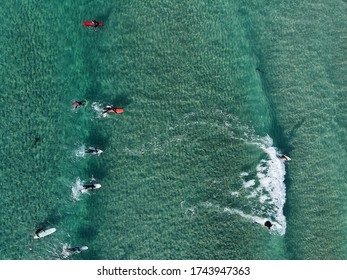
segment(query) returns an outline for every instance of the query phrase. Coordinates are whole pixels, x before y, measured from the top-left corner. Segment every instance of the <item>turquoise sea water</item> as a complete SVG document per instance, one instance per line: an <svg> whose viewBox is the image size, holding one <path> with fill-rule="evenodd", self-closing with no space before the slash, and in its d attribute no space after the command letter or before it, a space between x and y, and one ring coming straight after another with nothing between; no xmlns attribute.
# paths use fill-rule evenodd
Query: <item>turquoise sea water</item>
<svg viewBox="0 0 347 280"><path fill-rule="evenodd" d="M88 246L90 250L67 257L70 259L347 259L347 190L346 177L347 151L345 142L347 134L346 68L347 1L224 1L193 0L185 1L28 1L5 1L0 7L2 27L0 105L1 122L0 205L0 259L61 259L63 246ZM101 189L83 194L76 192L78 179L87 182L92 176L103 185ZM125 114L101 117L99 108L108 104L124 108ZM56 227L58 232L39 240L33 239L33 234L38 227ZM79 150L95 144L105 152L99 156L80 155ZM104 27L96 29L83 27L81 22L94 18L105 23ZM88 99L87 106L74 111L70 105L77 99ZM281 152L288 154L293 160L284 164L275 155ZM270 219L275 227L270 231L262 224Z"/></svg>

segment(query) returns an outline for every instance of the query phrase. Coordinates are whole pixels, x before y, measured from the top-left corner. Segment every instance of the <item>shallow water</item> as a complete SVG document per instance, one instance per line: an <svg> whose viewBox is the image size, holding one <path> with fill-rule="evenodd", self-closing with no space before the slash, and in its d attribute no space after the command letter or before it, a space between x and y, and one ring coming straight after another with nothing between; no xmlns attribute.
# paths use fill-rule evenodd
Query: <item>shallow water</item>
<svg viewBox="0 0 347 280"><path fill-rule="evenodd" d="M0 165L1 197L0 217L2 236L0 250L2 259L50 259L63 258L63 246L88 246L88 250L75 255L69 255L67 259L346 259L346 148L345 144L347 119L346 100L346 3L342 1L312 1L283 3L279 1L191 1L113 1L106 3L100 1L66 2L25 1L1 3L3 45L0 57L2 77L1 90L1 161ZM78 178L86 182L93 176L103 187L74 197ZM57 233L39 240L33 240L32 235L38 227L57 227ZM99 109L108 104L124 108L125 114L102 117ZM99 156L77 156L80 149L95 145L105 152ZM96 29L83 27L81 22L93 18L105 22L105 27ZM88 101L86 107L72 110L72 101L83 99ZM282 152L287 153L293 160L284 164L275 155ZM275 226L270 231L262 224L268 219Z"/></svg>

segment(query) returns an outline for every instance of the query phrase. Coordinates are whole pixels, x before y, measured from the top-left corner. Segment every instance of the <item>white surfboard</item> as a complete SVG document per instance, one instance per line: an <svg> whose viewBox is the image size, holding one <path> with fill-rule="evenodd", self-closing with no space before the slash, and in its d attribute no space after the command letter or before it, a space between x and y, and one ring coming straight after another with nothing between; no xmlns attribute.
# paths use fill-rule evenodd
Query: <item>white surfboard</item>
<svg viewBox="0 0 347 280"><path fill-rule="evenodd" d="M101 188L101 184L94 184L94 189L87 189L83 187L80 189L81 194L82 193L85 193L89 191L89 190L93 191L92 190Z"/></svg>
<svg viewBox="0 0 347 280"><path fill-rule="evenodd" d="M96 189L97 189L101 188L101 184L94 184L95 188Z"/></svg>
<svg viewBox="0 0 347 280"><path fill-rule="evenodd" d="M79 250L82 251L88 250L88 247L86 246L81 246L80 245Z"/></svg>
<svg viewBox="0 0 347 280"><path fill-rule="evenodd" d="M99 149L96 149L98 150L90 154L96 155L100 155L103 151Z"/></svg>
<svg viewBox="0 0 347 280"><path fill-rule="evenodd" d="M282 155L283 158L282 159L286 161L290 161L292 159L286 155Z"/></svg>
<svg viewBox="0 0 347 280"><path fill-rule="evenodd" d="M103 152L101 149L96 149L96 152L95 150L94 152L94 148L90 147L90 148L85 150L85 152L86 154L99 155ZM93 151L92 152L88 152L88 150L93 150Z"/></svg>
<svg viewBox="0 0 347 280"><path fill-rule="evenodd" d="M35 233L34 238L35 239L39 239L49 235L55 232L56 230L56 228L48 228L50 229L40 231L39 233Z"/></svg>
<svg viewBox="0 0 347 280"><path fill-rule="evenodd" d="M292 159L290 157L284 154L281 154L277 155L278 158L284 161L289 161Z"/></svg>

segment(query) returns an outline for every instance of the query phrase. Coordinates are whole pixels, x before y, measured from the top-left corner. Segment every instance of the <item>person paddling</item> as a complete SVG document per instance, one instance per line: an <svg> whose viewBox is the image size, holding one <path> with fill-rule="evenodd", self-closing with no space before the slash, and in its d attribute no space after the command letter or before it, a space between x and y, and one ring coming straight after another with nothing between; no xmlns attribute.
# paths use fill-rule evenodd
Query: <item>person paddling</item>
<svg viewBox="0 0 347 280"><path fill-rule="evenodd" d="M88 249L88 247L86 246L76 246L78 247L74 247L66 248L66 251L72 253L79 253Z"/></svg>
<svg viewBox="0 0 347 280"><path fill-rule="evenodd" d="M97 154L99 150L97 150L99 149L95 147L91 147L87 149L85 149L85 153L96 154Z"/></svg>
<svg viewBox="0 0 347 280"><path fill-rule="evenodd" d="M101 23L95 20L90 21L93 23L93 27L98 27L100 24Z"/></svg>
<svg viewBox="0 0 347 280"><path fill-rule="evenodd" d="M72 105L74 108L75 109L76 109L81 106L84 106L86 102L87 101L84 100L80 101L74 101Z"/></svg>
<svg viewBox="0 0 347 280"><path fill-rule="evenodd" d="M117 108L109 105L107 106L103 109L103 113L101 114L112 113L120 114L124 112L124 109L122 108Z"/></svg>
<svg viewBox="0 0 347 280"><path fill-rule="evenodd" d="M94 191L93 190L98 188L98 186L93 183L96 181L93 177L90 181L90 184L83 185L83 188L86 190L90 190ZM100 184L99 187L101 186Z"/></svg>

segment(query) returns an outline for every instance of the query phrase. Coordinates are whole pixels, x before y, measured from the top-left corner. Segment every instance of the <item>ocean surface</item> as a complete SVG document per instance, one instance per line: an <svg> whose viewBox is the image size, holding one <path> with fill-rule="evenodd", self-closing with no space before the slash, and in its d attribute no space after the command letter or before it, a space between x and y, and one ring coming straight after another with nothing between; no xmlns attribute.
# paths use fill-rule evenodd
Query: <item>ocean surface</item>
<svg viewBox="0 0 347 280"><path fill-rule="evenodd" d="M0 256L1 260L84 259L149 260L245 259L258 260L347 259L347 4L346 0L267 1L263 0L177 0L49 1L39 0L7 1L0 3L1 40L0 127ZM124 114L102 116L101 111L106 104L124 108ZM41 239L34 239L33 234L38 228L57 228L56 233ZM81 184L89 182L92 177L103 186L95 191L81 192ZM67 254L62 251L67 246L87 246L89 250L76 254ZM81 22L93 19L104 22L104 28L85 28ZM94 145L105 151L99 156L84 154L83 149ZM87 106L72 110L73 100L87 100ZM292 160L285 163L276 156L286 153ZM270 230L263 225L268 220L273 224Z"/></svg>

